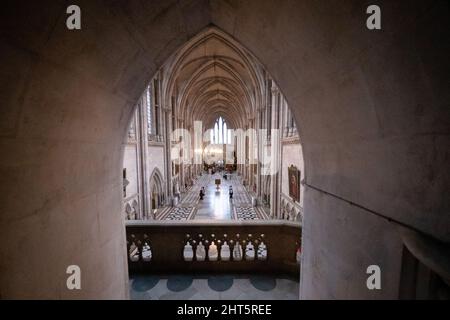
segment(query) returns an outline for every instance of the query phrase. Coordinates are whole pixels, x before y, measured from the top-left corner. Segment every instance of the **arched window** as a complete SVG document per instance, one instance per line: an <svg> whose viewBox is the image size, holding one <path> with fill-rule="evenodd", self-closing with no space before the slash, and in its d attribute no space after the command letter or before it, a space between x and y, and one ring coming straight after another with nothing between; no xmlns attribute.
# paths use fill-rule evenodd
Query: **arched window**
<svg viewBox="0 0 450 320"><path fill-rule="evenodd" d="M146 100L145 98L147 113L147 118L148 132L151 133L152 131L152 112L151 95L151 89L150 84L147 88L146 93Z"/></svg>
<svg viewBox="0 0 450 320"><path fill-rule="evenodd" d="M215 122L214 127L211 131L211 143L216 144L231 144L231 129L229 129L227 124L225 120L221 117L219 117Z"/></svg>
<svg viewBox="0 0 450 320"><path fill-rule="evenodd" d="M219 143L218 140L219 142L218 138L219 134L218 122L216 122L214 128L214 144L218 144Z"/></svg>
<svg viewBox="0 0 450 320"><path fill-rule="evenodd" d="M223 123L222 118L219 118L219 120L218 124L219 128L218 143L221 144L223 143Z"/></svg>
<svg viewBox="0 0 450 320"><path fill-rule="evenodd" d="M223 143L226 144L231 143L228 140L228 136L227 131L228 133L227 126L227 125L225 121L224 120L223 127Z"/></svg>

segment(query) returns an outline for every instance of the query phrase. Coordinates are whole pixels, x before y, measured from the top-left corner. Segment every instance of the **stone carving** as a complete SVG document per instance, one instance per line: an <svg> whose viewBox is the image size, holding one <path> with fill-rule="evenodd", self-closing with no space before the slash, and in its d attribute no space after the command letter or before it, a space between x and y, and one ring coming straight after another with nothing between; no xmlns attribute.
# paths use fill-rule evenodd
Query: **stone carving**
<svg viewBox="0 0 450 320"><path fill-rule="evenodd" d="M152 253L150 245L146 242L145 241L142 250L142 257L143 261L147 262L151 261L152 257Z"/></svg>
<svg viewBox="0 0 450 320"><path fill-rule="evenodd" d="M125 213L126 219L130 220L134 220L138 219L139 213L138 215L139 209L139 204L137 200L136 199L132 201L131 200L126 203L125 206Z"/></svg>
<svg viewBox="0 0 450 320"><path fill-rule="evenodd" d="M136 220L139 215L139 205L137 200L136 199L132 201L132 207L135 214L135 219L136 217Z"/></svg>
<svg viewBox="0 0 450 320"><path fill-rule="evenodd" d="M139 261L139 249L135 243L136 242L132 242L129 249L129 257L132 262L136 262Z"/></svg>
<svg viewBox="0 0 450 320"><path fill-rule="evenodd" d="M189 242L190 241L187 241L185 246L184 247L183 253L183 257L185 261L192 261L193 259L194 253L193 248Z"/></svg>
<svg viewBox="0 0 450 320"><path fill-rule="evenodd" d="M218 259L218 252L217 245L215 245L214 241L212 241L210 247L209 245L208 254L209 261L217 261Z"/></svg>
<svg viewBox="0 0 450 320"><path fill-rule="evenodd" d="M220 257L222 261L229 261L230 259L230 249L229 244L228 246L226 239L221 247L220 252Z"/></svg>
<svg viewBox="0 0 450 320"><path fill-rule="evenodd" d="M234 246L233 251L233 260L236 261L241 261L243 257L243 250L241 245L238 240L237 240Z"/></svg>
<svg viewBox="0 0 450 320"><path fill-rule="evenodd" d="M206 256L206 252L205 247L202 242L203 241L199 241L199 244L197 245L196 252L196 260L199 261L205 261Z"/></svg>
<svg viewBox="0 0 450 320"><path fill-rule="evenodd" d="M258 247L257 252L257 259L263 261L267 259L267 248L264 242L262 240Z"/></svg>
<svg viewBox="0 0 450 320"><path fill-rule="evenodd" d="M245 260L249 261L253 261L255 258L255 251L254 246L251 241L248 241L248 242L245 249Z"/></svg>

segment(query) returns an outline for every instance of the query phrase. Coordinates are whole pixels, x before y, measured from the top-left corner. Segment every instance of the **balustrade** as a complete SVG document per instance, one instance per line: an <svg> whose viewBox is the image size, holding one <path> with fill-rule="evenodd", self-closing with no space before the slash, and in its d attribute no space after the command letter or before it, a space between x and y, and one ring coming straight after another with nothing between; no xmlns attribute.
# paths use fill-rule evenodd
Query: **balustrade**
<svg viewBox="0 0 450 320"><path fill-rule="evenodd" d="M299 258L301 234L301 228L298 224L282 221L214 222L183 223L178 222L138 221L128 221L126 226L130 273L137 272L152 272L159 273L182 272L255 272L285 273L295 276L299 275Z"/></svg>

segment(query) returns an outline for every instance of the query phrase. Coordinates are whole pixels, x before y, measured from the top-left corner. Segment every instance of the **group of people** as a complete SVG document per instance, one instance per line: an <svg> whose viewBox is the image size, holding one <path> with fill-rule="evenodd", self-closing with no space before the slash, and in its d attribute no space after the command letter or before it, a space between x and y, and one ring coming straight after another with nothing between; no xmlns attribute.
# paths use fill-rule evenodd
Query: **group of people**
<svg viewBox="0 0 450 320"><path fill-rule="evenodd" d="M201 187L199 195L201 201L202 199L203 201L203 199L205 195L205 187ZM229 198L232 199L233 199L233 189L231 185L229 187Z"/></svg>

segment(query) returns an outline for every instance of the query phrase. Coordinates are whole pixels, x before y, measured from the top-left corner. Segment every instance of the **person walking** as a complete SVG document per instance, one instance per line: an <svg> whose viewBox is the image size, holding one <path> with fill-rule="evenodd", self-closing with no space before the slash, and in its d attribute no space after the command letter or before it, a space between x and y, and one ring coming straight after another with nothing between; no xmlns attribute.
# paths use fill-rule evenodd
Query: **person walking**
<svg viewBox="0 0 450 320"><path fill-rule="evenodd" d="M229 192L229 196L230 200L233 199L233 190L231 186L230 185Z"/></svg>

